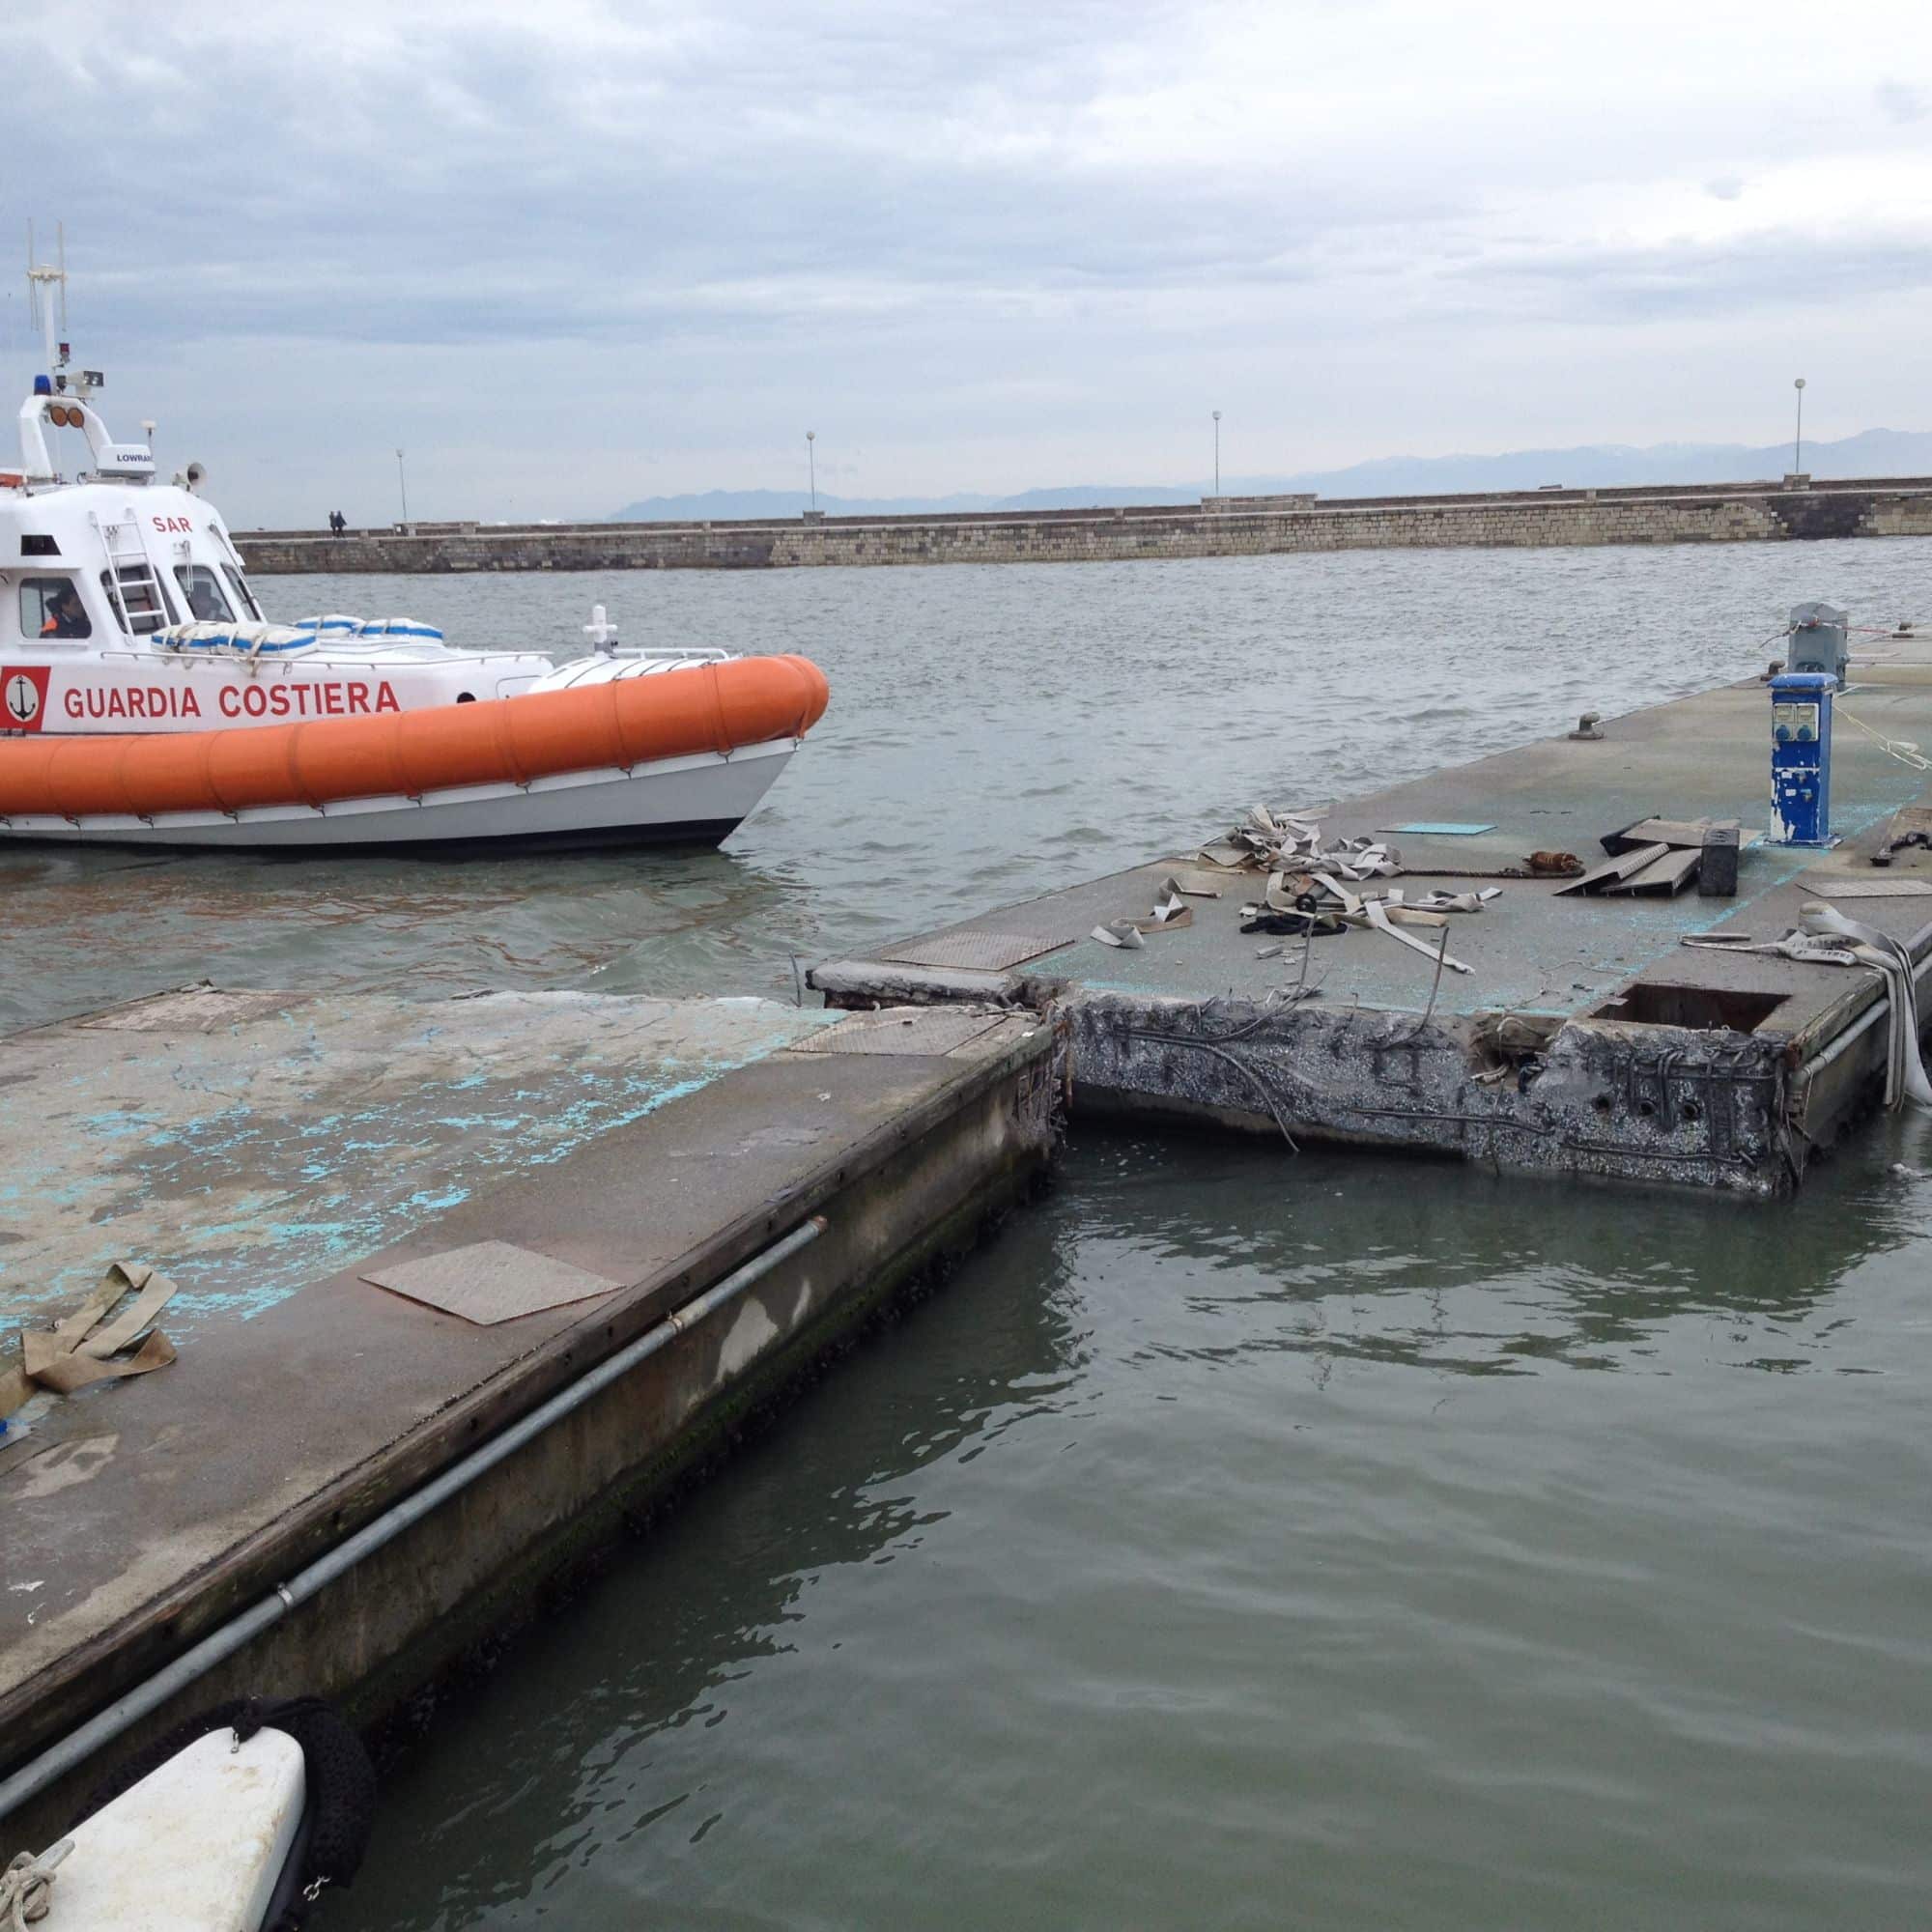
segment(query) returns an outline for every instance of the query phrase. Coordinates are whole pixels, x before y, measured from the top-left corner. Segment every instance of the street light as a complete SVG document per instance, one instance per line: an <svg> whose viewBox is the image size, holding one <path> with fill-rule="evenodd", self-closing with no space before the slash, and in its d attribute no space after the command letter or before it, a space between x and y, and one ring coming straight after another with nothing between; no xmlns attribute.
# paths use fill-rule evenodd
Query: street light
<svg viewBox="0 0 1932 1932"><path fill-rule="evenodd" d="M1214 494L1217 497L1221 495L1220 484L1219 436L1222 412L1218 408L1211 412L1214 425Z"/></svg>
<svg viewBox="0 0 1932 1932"><path fill-rule="evenodd" d="M404 466L404 450L399 447L395 451L399 473L399 488L401 496L402 521L406 526L409 522L407 498L406 477Z"/></svg>
<svg viewBox="0 0 1932 1932"><path fill-rule="evenodd" d="M1802 426L1803 393L1806 385L1804 377L1794 380L1794 386L1797 393L1797 409L1794 446L1794 473L1802 473Z"/></svg>
<svg viewBox="0 0 1932 1932"><path fill-rule="evenodd" d="M806 434L808 448L810 484L810 508L816 513L815 481L815 431L808 430Z"/></svg>

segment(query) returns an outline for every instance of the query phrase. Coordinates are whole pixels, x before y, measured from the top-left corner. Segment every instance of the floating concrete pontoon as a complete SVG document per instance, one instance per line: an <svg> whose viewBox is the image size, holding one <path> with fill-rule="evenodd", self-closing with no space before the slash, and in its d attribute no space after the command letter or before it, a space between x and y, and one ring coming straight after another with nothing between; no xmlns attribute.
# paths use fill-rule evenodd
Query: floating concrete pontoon
<svg viewBox="0 0 1932 1932"><path fill-rule="evenodd" d="M427 1002L197 988L0 1040L1 1150L10 1204L0 1356L12 1356L14 1325L44 1326L122 1257L160 1266L182 1289L160 1317L179 1359L138 1379L32 1400L0 1444L0 1809L15 1846L48 1842L111 1758L188 1713L242 1692L346 1694L360 1717L377 1715L482 1635L526 1613L535 1584L568 1565L780 1382L1012 1198L1049 1152L1058 1089L1050 1033L1029 1014L838 1014L743 1001L691 1003L524 993ZM253 1620L242 1647L44 1789L22 1769L240 1615ZM346 1562L389 1514L611 1362L622 1371L453 1497Z"/></svg>
<svg viewBox="0 0 1932 1932"><path fill-rule="evenodd" d="M1469 973L1435 975L1431 960L1375 931L1282 942L1241 932L1240 906L1263 895L1264 875L1210 868L1185 853L813 971L812 981L834 1005L961 1000L1050 1013L1068 1027L1073 1107L1224 1124L1274 1134L1451 1153L1506 1167L1703 1185L1769 1198L1796 1186L1811 1151L1832 1141L1883 1081L1889 1004L1877 972L1682 945L1710 933L1777 941L1817 898L1908 944L1917 968L1918 1026L1932 1001L1932 853L1916 847L1881 870L1870 863L1897 813L1924 799L1926 773L1860 733L1847 712L1883 737L1932 744L1932 653L1905 642L1855 669L1838 713L1833 814L1846 842L1829 851L1753 843L1737 855L1737 896L1599 897L1562 892L1569 880L1518 877L1531 852L1561 850L1601 863L1602 837L1652 817L1768 823L1771 705L1762 681L1719 690L1321 810L1326 838L1383 838L1400 850L1404 875L1360 888L1502 890L1480 913L1450 915L1446 944ZM1168 876L1189 890L1190 923L1148 931L1137 949L1103 945L1094 928L1149 916Z"/></svg>

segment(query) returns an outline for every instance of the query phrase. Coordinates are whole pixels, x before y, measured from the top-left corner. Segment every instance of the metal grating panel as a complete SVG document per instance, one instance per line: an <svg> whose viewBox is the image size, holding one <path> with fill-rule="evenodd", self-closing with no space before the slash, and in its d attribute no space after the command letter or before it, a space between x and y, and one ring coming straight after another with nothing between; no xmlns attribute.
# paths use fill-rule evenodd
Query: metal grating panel
<svg viewBox="0 0 1932 1932"><path fill-rule="evenodd" d="M1002 1025L1008 1015L945 1008L912 1008L860 1013L793 1045L795 1052L938 1056L953 1051Z"/></svg>
<svg viewBox="0 0 1932 1932"><path fill-rule="evenodd" d="M1932 878L1896 877L1839 881L1814 885L1819 896L1829 901L1839 897L1871 898L1932 895Z"/></svg>
<svg viewBox="0 0 1932 1932"><path fill-rule="evenodd" d="M81 1018L74 1024L89 1029L145 1032L211 1032L219 1027L243 1023L284 1009L303 995L270 991L221 990L208 984L162 992Z"/></svg>
<svg viewBox="0 0 1932 1932"><path fill-rule="evenodd" d="M561 1261L503 1241L491 1240L461 1247L364 1273L363 1280L479 1325L489 1325L613 1292L622 1285Z"/></svg>
<svg viewBox="0 0 1932 1932"><path fill-rule="evenodd" d="M1068 942L1064 938L971 930L940 934L896 945L879 955L882 961L932 966L1002 970L1044 954Z"/></svg>

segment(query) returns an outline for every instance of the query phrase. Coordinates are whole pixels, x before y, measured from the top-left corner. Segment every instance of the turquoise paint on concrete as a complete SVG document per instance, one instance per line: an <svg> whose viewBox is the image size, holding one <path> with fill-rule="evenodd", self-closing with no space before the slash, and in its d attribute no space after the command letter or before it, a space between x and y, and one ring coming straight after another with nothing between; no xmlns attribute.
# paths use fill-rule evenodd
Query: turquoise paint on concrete
<svg viewBox="0 0 1932 1932"><path fill-rule="evenodd" d="M501 1068L458 1066L473 1047L465 1028L407 1026L403 1037L376 1057L344 1020L380 1013L393 1031L401 1002L337 1002L344 1014L312 1015L298 1058L276 1044L282 1066L298 1062L295 1081L257 1094L245 1084L260 1068L196 1065L196 1079L129 1052L66 1083L70 1089L150 1083L167 1088L169 1107L143 1092L122 1107L84 1106L52 1122L43 1136L0 1139L10 1219L54 1213L62 1224L33 1253L0 1247L0 1334L80 1297L113 1260L143 1258L182 1284L167 1320L174 1332L210 1319L252 1319L315 1280L393 1243L498 1179L551 1164L839 1018L839 1014L723 1002L668 1009L651 1001L587 1002L578 1016L536 996L518 996L532 1018L528 1040L501 1029L503 1008L464 1002L465 1014L498 1029L484 1039ZM644 1008L664 1013L666 1024L611 1038L596 1022ZM344 1107L329 1089L365 1080L388 1086L363 1105ZM414 1057L442 1076L396 1084L392 1060ZM222 1104L194 1112L202 1093Z"/></svg>

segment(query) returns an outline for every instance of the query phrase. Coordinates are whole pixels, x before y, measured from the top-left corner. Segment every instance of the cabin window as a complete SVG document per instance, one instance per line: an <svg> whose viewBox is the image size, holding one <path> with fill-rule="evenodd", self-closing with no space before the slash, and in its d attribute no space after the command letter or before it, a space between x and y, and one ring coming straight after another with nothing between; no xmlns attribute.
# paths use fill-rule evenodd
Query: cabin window
<svg viewBox="0 0 1932 1932"><path fill-rule="evenodd" d="M102 571L100 580L123 629L134 635L148 635L176 620L172 605L166 601L166 590L159 578L144 565L132 563L120 565L115 572Z"/></svg>
<svg viewBox="0 0 1932 1932"><path fill-rule="evenodd" d="M242 573L232 565L223 564L222 571L234 592L237 605L247 611L258 621L263 618L263 613Z"/></svg>
<svg viewBox="0 0 1932 1932"><path fill-rule="evenodd" d="M68 577L50 576L23 578L19 590L19 614L22 636L29 639L74 640L91 638L92 627L73 580Z"/></svg>
<svg viewBox="0 0 1932 1932"><path fill-rule="evenodd" d="M234 616L215 572L208 566L199 564L176 565L174 573L193 621L211 621L233 622Z"/></svg>

